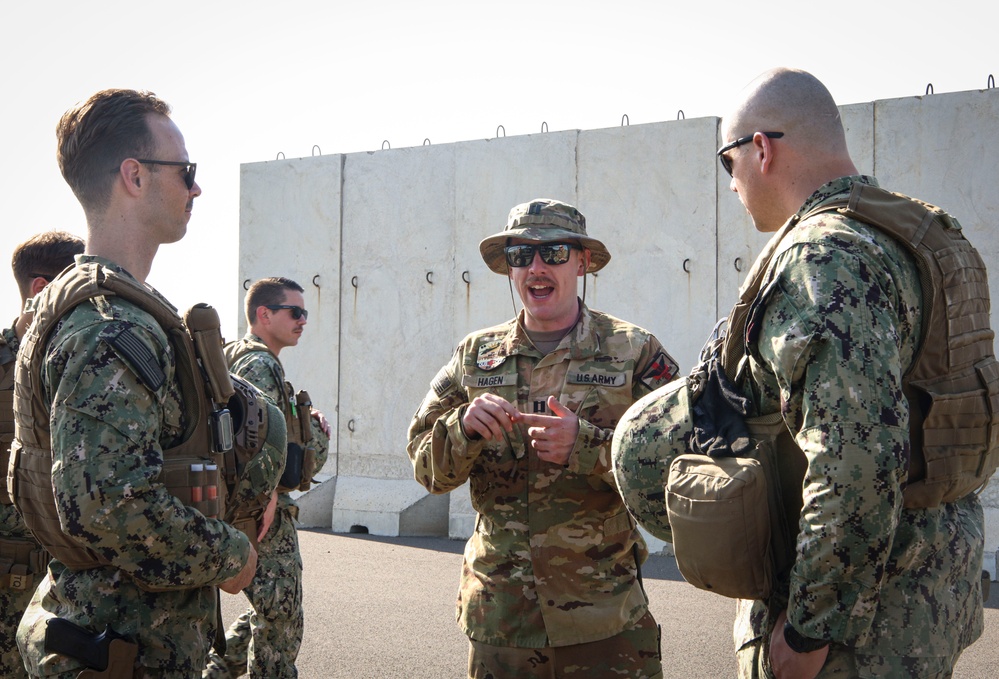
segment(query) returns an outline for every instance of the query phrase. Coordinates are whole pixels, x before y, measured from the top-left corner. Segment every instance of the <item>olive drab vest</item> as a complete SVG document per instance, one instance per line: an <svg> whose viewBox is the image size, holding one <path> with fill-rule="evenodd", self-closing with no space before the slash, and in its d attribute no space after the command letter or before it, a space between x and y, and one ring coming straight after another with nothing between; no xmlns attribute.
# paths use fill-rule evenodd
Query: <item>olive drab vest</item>
<svg viewBox="0 0 999 679"><path fill-rule="evenodd" d="M183 399L185 428L180 445L163 451L164 461L161 481L180 501L210 517L224 517L226 489L234 485L236 469L231 422L226 430L227 410L223 409L235 392L221 356L221 339L217 312L208 305L195 305L182 320L174 308L130 277L118 273L96 262L89 262L67 270L48 285L43 293L47 302L36 309L34 321L25 336L18 357L14 390L16 430L7 482L10 494L29 529L56 559L74 571L109 564L102 556L78 544L61 531L51 483L52 458L48 406L45 402L41 380L46 344L59 319L79 304L96 296L121 297L149 313L165 330L176 355L176 375ZM141 365L134 367L141 376Z"/></svg>
<svg viewBox="0 0 999 679"><path fill-rule="evenodd" d="M280 402L275 405L285 414L288 446L285 469L277 489L280 493L287 493L295 490L306 491L310 489L312 479L316 472L316 452L312 442L313 438L311 425L312 405L308 392L302 390L295 392L291 383L286 380L283 371L274 375L274 380L281 388ZM227 364L230 369L243 357L253 352L263 352L270 355L279 366L280 360L264 343L248 337L225 344L224 353Z"/></svg>
<svg viewBox="0 0 999 679"><path fill-rule="evenodd" d="M862 183L854 183L849 199L823 205L787 225L775 236L746 279L740 300L730 316L721 359L730 378L737 379L740 365L748 353L747 323L752 307L772 277L771 265L781 239L801 221L819 213L832 211L875 227L896 239L910 251L917 266L922 289L922 333L913 363L903 377L903 390L909 402L911 455L904 495L905 508L929 508L957 500L984 487L999 465L999 370L993 348L994 333L990 327L990 302L986 268L980 254L966 239L957 220L936 206ZM800 511L800 481L804 473L804 458L789 435L782 434L777 441L778 450L795 451L799 454L777 454L786 463L781 476L786 493L796 494ZM753 432L754 421L747 422Z"/></svg>

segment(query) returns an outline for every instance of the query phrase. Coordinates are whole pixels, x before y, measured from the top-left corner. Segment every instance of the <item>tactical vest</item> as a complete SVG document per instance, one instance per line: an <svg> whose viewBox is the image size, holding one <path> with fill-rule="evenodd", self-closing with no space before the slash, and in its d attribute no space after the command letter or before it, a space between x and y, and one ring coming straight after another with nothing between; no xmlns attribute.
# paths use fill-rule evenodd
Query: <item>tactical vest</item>
<svg viewBox="0 0 999 679"><path fill-rule="evenodd" d="M160 480L177 499L209 516L223 518L234 525L245 520L245 514L259 513L262 507L230 507L226 512L225 499L227 490L234 488L240 465L262 449L266 433L266 407L257 401L255 389L230 378L221 353L222 342L217 314L211 306L198 305L189 310L182 321L175 310L136 281L93 261L68 269L44 289L46 303L36 309L34 321L25 336L18 357L14 391L16 428L8 477L9 492L29 529L56 559L75 571L110 564L106 559L69 538L61 531L51 483L52 459L48 409L41 380L46 345L58 321L80 303L95 297L120 297L149 313L166 332L176 358L176 374L185 410L182 443L163 451L164 463ZM235 441L229 411L222 406L231 403L240 412L242 431ZM134 364L137 375L143 376L143 365ZM233 448L236 441L251 448ZM250 531L255 534L255 521Z"/></svg>
<svg viewBox="0 0 999 679"><path fill-rule="evenodd" d="M310 489L312 479L316 472L316 451L314 446L311 427L312 405L308 392L301 390L296 393L291 383L286 380L283 371L274 375L275 382L280 385L282 390L280 402L276 404L284 414L286 423L288 443L285 470L277 488L278 492L287 493L295 490L306 491ZM263 342L244 337L243 339L228 343L223 349L229 370L243 357L254 352L263 352L270 355L279 366L280 360Z"/></svg>
<svg viewBox="0 0 999 679"><path fill-rule="evenodd" d="M774 237L747 277L739 302L730 316L721 358L729 376L735 380L748 352L747 323L752 307L773 276L771 265L781 239L800 222L823 212L835 212L877 228L903 244L913 256L919 272L923 298L921 338L912 364L903 376L903 391L910 405L910 449L908 480L903 492L905 508L928 508L958 500L984 487L999 465L999 369L993 351L994 332L990 329L990 303L986 267L977 250L966 240L956 219L936 206L862 183L854 183L849 199L824 205L785 225ZM800 483L804 473L804 457L791 436L782 434L777 440L778 456L784 466L780 477L787 496L784 503L801 508ZM754 421L747 422L753 433Z"/></svg>
<svg viewBox="0 0 999 679"><path fill-rule="evenodd" d="M44 571L49 559L48 553L32 540L19 537L1 536L0 541L0 589L27 590L36 586L36 576ZM0 338L0 467L5 477L9 459L9 450L14 437L13 390L14 380L15 354L7 344ZM0 483L0 504L8 506L12 503L5 483Z"/></svg>
<svg viewBox="0 0 999 679"><path fill-rule="evenodd" d="M0 339L0 469L5 476L9 460L9 449L14 437L14 426L13 401L15 354L7 343ZM11 500L4 484L0 484L0 504L11 505Z"/></svg>

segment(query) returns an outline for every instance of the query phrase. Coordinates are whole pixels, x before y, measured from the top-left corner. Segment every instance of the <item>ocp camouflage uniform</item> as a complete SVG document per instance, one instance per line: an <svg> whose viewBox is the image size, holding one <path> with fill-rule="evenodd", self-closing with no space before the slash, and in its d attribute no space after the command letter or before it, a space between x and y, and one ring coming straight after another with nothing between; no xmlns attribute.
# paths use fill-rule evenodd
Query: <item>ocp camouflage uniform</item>
<svg viewBox="0 0 999 679"><path fill-rule="evenodd" d="M773 263L774 274L749 322L749 381L747 389L760 415L779 411L808 460L795 562L789 579L769 601L741 601L734 632L741 677L770 676L759 664L766 657L768 636L777 614L786 609L791 623L803 636L831 641L829 659L820 676L897 677L948 677L961 651L981 635L983 624L981 574L984 537L983 510L976 495L931 509L904 509L902 494L910 448L908 403L902 391L902 376L918 348L922 318L922 292L914 260L894 238L873 227L828 211L802 221L783 239ZM846 177L824 185L804 203L798 215L848 194L854 181L877 185L872 177Z"/></svg>
<svg viewBox="0 0 999 679"><path fill-rule="evenodd" d="M147 668L145 676L186 679L201 672L216 630L217 585L238 575L249 556L248 537L221 520L209 518L175 499L162 484L163 451L181 441L187 414L177 379L175 353L163 329L149 313L118 297L96 297L78 305L60 320L46 345L41 387L50 410L52 468L51 479L63 532L114 565L73 571L53 559L18 628L18 643L32 676L75 678L82 668L80 661L44 651L46 621L57 616L96 632L108 625L139 642L137 665ZM151 389L110 341L126 329L155 359L165 378L157 389ZM79 254L77 264L95 261L125 276L129 274L109 260ZM53 282L38 296L40 309L47 294L57 286Z"/></svg>
<svg viewBox="0 0 999 679"><path fill-rule="evenodd" d="M274 522L258 549L258 566L253 581L244 591L252 605L228 628L226 635L226 654L224 658L213 652L203 676L207 678L238 677L248 672L251 677L265 679L280 679L297 676L296 659L302 642L304 627L302 580L303 566L295 524L298 514L298 506L289 494L282 492L278 496ZM231 372L243 378L258 388L286 414L293 408L294 396L286 385L284 370L277 356L269 351L260 350L247 353L230 365ZM314 418L310 418L316 454L316 471L320 470L328 458L328 438ZM260 338L249 332L241 341L265 346Z"/></svg>
<svg viewBox="0 0 999 679"><path fill-rule="evenodd" d="M16 631L21 618L31 599L41 571L28 568L23 564L16 565L4 546L0 546L0 676L12 679L28 676L16 644ZM14 360L19 344L19 340L13 328L0 332L0 390L7 392L9 398L3 398L3 407L10 410L0 414L0 444L6 452L13 436L13 405L12 400ZM41 546L35 541L17 510L6 498L6 491L2 490L4 501L0 501L0 539L24 543L41 556ZM6 464L0 468L6 476ZM23 573L23 577L10 577ZM38 561L48 561L44 556Z"/></svg>
<svg viewBox="0 0 999 679"><path fill-rule="evenodd" d="M534 348L523 327L523 317L467 336L436 378L410 426L408 450L417 480L432 493L446 493L469 481L472 504L478 513L474 534L466 545L456 614L460 627L472 641L494 646L533 649L568 646L604 640L636 627L640 620L651 629L651 642L643 650L648 661L640 676L661 676L657 630L638 578L638 568L648 553L641 535L618 495L610 466L610 442L616 422L631 403L676 376L677 365L651 333L606 314L581 307L580 321L547 357ZM503 397L522 412L550 414L545 403L550 394L579 416L579 436L566 466L545 462L530 450L526 428L520 423L500 441L470 440L462 430L461 419L470 400L487 392Z"/></svg>

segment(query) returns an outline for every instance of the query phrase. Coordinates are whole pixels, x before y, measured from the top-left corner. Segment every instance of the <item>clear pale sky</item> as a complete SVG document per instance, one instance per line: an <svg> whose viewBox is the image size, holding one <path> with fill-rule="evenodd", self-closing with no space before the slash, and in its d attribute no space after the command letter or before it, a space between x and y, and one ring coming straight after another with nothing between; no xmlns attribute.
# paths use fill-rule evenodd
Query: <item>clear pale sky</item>
<svg viewBox="0 0 999 679"><path fill-rule="evenodd" d="M738 91L762 71L780 64L806 69L824 81L839 104L923 95L931 82L936 93L984 89L991 73L999 78L999 5L969 0L945 2L878 0L870 2L602 0L550 0L486 2L472 0L279 2L76 2L38 0L3 4L0 49L0 148L4 153L0 198L5 210L0 233L0 322L7 328L20 303L8 263L14 246L40 230L60 229L86 236L84 214L57 170L54 127L62 112L101 88L122 87L151 90L171 104L202 188L185 239L160 249L148 281L182 309L201 300L219 307L226 339L236 338L239 164L305 156L379 150L386 139L395 148L495 137L500 124L509 136L559 130L615 127L625 114L632 124L709 116L722 116Z"/></svg>

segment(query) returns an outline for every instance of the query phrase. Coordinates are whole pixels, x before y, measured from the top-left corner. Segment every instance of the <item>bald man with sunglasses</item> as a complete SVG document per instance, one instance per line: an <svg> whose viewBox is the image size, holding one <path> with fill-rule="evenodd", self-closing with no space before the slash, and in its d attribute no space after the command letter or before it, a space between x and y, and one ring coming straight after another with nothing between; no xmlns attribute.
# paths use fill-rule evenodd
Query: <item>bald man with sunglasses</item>
<svg viewBox="0 0 999 679"><path fill-rule="evenodd" d="M408 449L416 479L432 493L446 493L468 482L478 520L466 548L458 601L458 622L470 639L469 678L571 677L601 679L609 676L662 677L658 629L640 582L639 568L648 553L638 529L622 503L611 472L610 446L615 424L631 403L674 378L679 367L650 332L586 306L577 295L578 279L603 268L611 257L602 242L587 235L585 217L574 207L555 200L539 199L512 208L505 230L480 242L480 252L491 270L505 276L523 303L523 310L511 321L468 335L435 378L410 427Z"/></svg>
<svg viewBox="0 0 999 679"><path fill-rule="evenodd" d="M265 534L258 547L259 558L253 582L244 590L251 605L230 627L226 634L226 652L224 657L213 652L203 678L237 677L246 674L253 679L289 679L297 677L296 661L304 630L304 614L302 606L302 562L295 523L299 510L289 493L295 490L307 490L313 477L327 461L330 428L326 418L286 381L284 369L278 357L283 349L297 345L308 321L302 287L290 278L272 277L256 281L247 291L245 308L249 329L244 338L226 345L225 354L231 372L256 386L284 412L288 431L288 456L284 475L259 529Z"/></svg>

